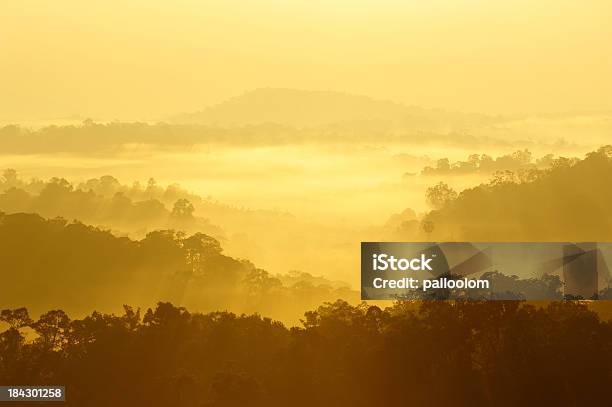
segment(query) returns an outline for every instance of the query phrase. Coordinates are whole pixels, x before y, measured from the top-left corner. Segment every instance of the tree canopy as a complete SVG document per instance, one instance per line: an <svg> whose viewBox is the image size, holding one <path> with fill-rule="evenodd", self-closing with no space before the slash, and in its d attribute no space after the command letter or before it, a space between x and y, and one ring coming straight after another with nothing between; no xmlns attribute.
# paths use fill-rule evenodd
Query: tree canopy
<svg viewBox="0 0 612 407"><path fill-rule="evenodd" d="M542 308L514 301L480 302L399 302L385 309L366 304L350 305L342 300L324 304L306 313L300 326L289 329L279 322L256 315L238 315L228 312L194 313L166 302L144 312L125 305L121 315L94 313L81 319L71 319L61 310L48 311L32 322L24 309L2 311L0 320L11 325L0 334L0 381L4 383L61 384L67 387L67 405L72 406L169 406L258 406L295 405L363 406L396 404L477 406L556 405L582 405L599 404L608 398L608 386L612 379L612 326L578 302L554 302ZM14 325L14 315L20 315L27 325Z"/></svg>

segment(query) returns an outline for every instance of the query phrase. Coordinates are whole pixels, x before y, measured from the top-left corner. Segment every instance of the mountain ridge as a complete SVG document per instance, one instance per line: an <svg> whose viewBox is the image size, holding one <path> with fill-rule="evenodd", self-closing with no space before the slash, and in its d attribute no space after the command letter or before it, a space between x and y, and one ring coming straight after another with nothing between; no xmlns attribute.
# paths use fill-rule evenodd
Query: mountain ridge
<svg viewBox="0 0 612 407"><path fill-rule="evenodd" d="M406 105L393 101L376 99L368 96L341 92L318 90L303 90L284 88L268 88L255 89L192 113L183 113L170 118L169 122L179 124L205 124L225 126L248 125L267 123L276 123L300 128L350 122L371 121L399 122L406 121L432 121L448 123L466 122L475 118L488 121L495 121L493 117L477 114L454 113L439 109L429 109Z"/></svg>

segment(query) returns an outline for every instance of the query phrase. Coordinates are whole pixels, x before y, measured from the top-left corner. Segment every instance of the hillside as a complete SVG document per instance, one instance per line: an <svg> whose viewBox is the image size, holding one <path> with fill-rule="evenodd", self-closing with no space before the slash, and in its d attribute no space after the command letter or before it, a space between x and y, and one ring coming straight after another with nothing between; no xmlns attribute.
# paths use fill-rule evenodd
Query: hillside
<svg viewBox="0 0 612 407"><path fill-rule="evenodd" d="M0 212L0 263L3 271L0 295L4 307L18 307L26 305L35 313L49 308L61 306L68 312L78 315L93 308L106 312L113 311L122 304L140 306L160 300L168 301L205 311L224 309L236 312L260 312L287 322L295 322L307 308L340 298L356 301L359 294L333 282L314 277L306 273L275 277L248 261L227 256L216 239L201 233L189 235L171 230L159 230L147 234L145 238L138 240L115 236L109 232L76 221L69 222L61 218L45 219L38 215L21 213L8 215Z"/></svg>
<svg viewBox="0 0 612 407"><path fill-rule="evenodd" d="M605 146L589 154L582 160L559 158L552 161L550 168L497 172L489 182L463 191L459 194L452 192L445 197L440 195L438 201L445 204L427 214L420 225L416 222L404 225L404 238L432 239L438 241L612 241L612 211L609 204L612 199L612 146ZM424 232L421 226L425 221L430 223L429 233ZM448 192L445 188L440 188L440 194Z"/></svg>
<svg viewBox="0 0 612 407"><path fill-rule="evenodd" d="M490 122L494 120L483 116L452 113L440 110L409 107L399 103L374 99L366 96L328 91L313 91L273 88L259 88L197 112L184 114L171 118L171 122L183 124L201 124L225 126L250 125L273 123L302 128L342 123L367 122L391 122L401 125L408 125L425 130L439 130L441 126L455 127L482 122Z"/></svg>

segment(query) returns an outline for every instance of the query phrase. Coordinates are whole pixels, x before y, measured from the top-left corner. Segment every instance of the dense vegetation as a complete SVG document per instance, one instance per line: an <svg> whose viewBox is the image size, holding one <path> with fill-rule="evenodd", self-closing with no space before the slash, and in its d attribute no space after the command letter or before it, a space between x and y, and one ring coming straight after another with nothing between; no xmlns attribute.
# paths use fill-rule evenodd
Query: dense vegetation
<svg viewBox="0 0 612 407"><path fill-rule="evenodd" d="M165 187L158 186L154 179L150 179L145 187L138 183L128 186L120 184L118 180L111 176L103 176L75 185L63 178L52 178L47 181L36 179L26 181L20 178L14 169L6 169L0 179L0 211L7 213L35 213L47 218L62 217L68 219L75 219L88 224L99 225L115 230L119 234L128 234L134 236L143 236L149 231L172 228L205 233L223 239L223 232L219 227L212 225L208 219L195 216L196 204L200 209L216 207L217 211L225 209L221 205L210 202L188 192L176 185Z"/></svg>
<svg viewBox="0 0 612 407"><path fill-rule="evenodd" d="M124 236L141 240L150 232L169 229L184 231L188 234L203 233L220 241L226 253L238 258L246 258L271 272L285 274L297 270L319 275L328 271L330 267L336 270L342 267L353 275L352 262L358 263L353 249L359 248L354 242L359 240L354 230L342 225L330 224L291 214L280 209L253 209L226 204L210 197L193 193L176 184L163 185L150 178L145 182L122 183L110 174L77 182L70 182L64 178L54 177L49 179L27 178L11 168L4 170L0 176L0 211L7 214L34 213L50 219L57 217L74 220L110 231L117 236ZM328 273L329 278L346 278L348 272L342 273Z"/></svg>
<svg viewBox="0 0 612 407"><path fill-rule="evenodd" d="M468 157L466 161L460 161L452 162L447 158L438 159L434 167L430 166L424 167L420 174L427 176L431 175L442 176L459 175L482 174L489 175L499 171L527 171L537 169L544 169L555 165L558 159L552 154L548 154L534 160L533 155L528 149L515 151L511 154L502 155L495 158L487 154L473 154ZM574 158L569 162L576 162L579 160Z"/></svg>
<svg viewBox="0 0 612 407"><path fill-rule="evenodd" d="M160 300L170 301L202 310L226 309L241 312L259 312L286 320L293 320L306 309L326 301L339 298L356 299L357 293L326 280L303 273L294 273L290 275L271 275L246 260L239 260L223 254L220 243L210 236L200 233L189 235L171 230L161 230L149 233L145 238L138 240L115 236L109 232L76 221L69 222L62 218L46 219L34 214L16 214L8 215L0 213L0 263L3 271L0 292L3 306L17 306L25 304L37 311L58 305L72 312L85 312L94 305L102 310L115 309L117 302L145 304Z"/></svg>
<svg viewBox="0 0 612 407"><path fill-rule="evenodd" d="M420 126L414 129L410 120L408 128L402 125L398 128L391 123L375 121L340 123L311 128L297 128L285 125L267 122L250 125L222 127L216 125L126 122L97 123L87 119L82 125L49 126L35 129L14 125L0 126L0 152L7 154L41 154L62 152L96 154L113 154L119 151L128 151L145 146L182 151L189 147L204 145L254 147L252 146L299 145L309 144L324 145L331 143L376 143L380 142L419 145L428 145L432 144L471 148L486 146L492 148L506 147L513 144L498 138L461 134L451 130L423 130ZM549 144L520 140L520 145L547 145Z"/></svg>
<svg viewBox="0 0 612 407"><path fill-rule="evenodd" d="M434 209L421 219L403 222L396 230L395 238L444 241L612 241L612 209L609 204L612 200L612 146L605 146L589 154L582 160L559 158L553 160L551 167L544 169L535 168L523 171L500 171L495 173L490 182L457 193L442 182L427 190L427 199Z"/></svg>
<svg viewBox="0 0 612 407"><path fill-rule="evenodd" d="M67 405L74 406L281 406L454 405L458 406L577 405L600 405L609 398L608 388L612 378L612 323L603 322L583 305L571 302L555 303L539 308L517 302L429 302L419 307L413 303L398 303L386 309L364 305L352 306L340 300L306 313L301 327L287 329L280 323L254 315L237 315L225 312L198 314L164 302L144 313L126 306L122 316L94 313L85 318L72 320L61 310L52 310L33 322L25 309L3 310L0 317L7 327L0 335L0 383L62 384L67 386Z"/></svg>
<svg viewBox="0 0 612 407"><path fill-rule="evenodd" d="M540 307L516 301L399 302L384 310L370 304L355 305L359 293L323 278L301 273L273 275L249 262L224 254L220 241L213 236L219 229L194 213L199 208L228 211L176 187L162 188L154 184L125 186L108 176L73 185L62 179L22 181L14 171L6 171L0 181L0 208L13 214L0 213L0 263L3 269L0 296L4 310L0 314L0 383L17 384L62 384L68 387L68 405L115 406L371 405L412 403L416 405L587 405L607 399L607 386L612 380L612 329L610 303L553 302ZM604 147L580 160L553 158L545 169L531 166L497 173L489 183L457 193L442 182L429 190L426 198L435 210L421 216L407 210L393 223L398 240L611 240L612 148ZM81 222L116 225L122 217L130 228L162 228L133 240ZM293 323L304 310L317 308L306 313L300 327L289 328L259 314ZM546 280L543 289L559 294L558 280ZM120 315L108 314L122 304L133 304ZM157 307L142 313L137 307L159 301ZM103 310L82 318L92 308ZM33 314L43 314L34 321L24 306Z"/></svg>

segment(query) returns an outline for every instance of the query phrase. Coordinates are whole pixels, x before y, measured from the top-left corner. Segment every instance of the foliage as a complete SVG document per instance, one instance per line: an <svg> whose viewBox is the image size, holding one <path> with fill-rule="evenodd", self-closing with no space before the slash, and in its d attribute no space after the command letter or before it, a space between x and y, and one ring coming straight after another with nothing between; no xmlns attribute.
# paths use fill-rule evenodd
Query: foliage
<svg viewBox="0 0 612 407"><path fill-rule="evenodd" d="M30 307L38 312L60 302L70 312L81 312L95 304L99 309L108 310L116 306L117 301L142 304L162 299L201 310L226 309L242 312L265 312L277 318L293 321L306 309L322 302L337 298L356 300L358 293L324 279L317 280L305 273L289 280L285 283L246 260L237 259L224 254L220 242L211 236L201 233L187 234L168 229L151 232L139 241L115 236L109 232L76 221L69 222L62 218L46 219L34 214L16 214L8 215L0 213L0 262L3 268L0 296L3 306L19 306L26 298ZM16 327L24 324L25 317L18 313L2 316L3 320ZM48 317L62 320L57 314ZM51 346L58 345L49 339Z"/></svg>
<svg viewBox="0 0 612 407"><path fill-rule="evenodd" d="M194 313L168 303L160 303L140 316L140 311L126 306L121 316L95 312L85 318L71 320L61 311L50 311L27 325L35 331L34 338L26 336L22 329L11 327L0 334L0 382L31 385L56 384L67 385L67 406L225 406L328 405L339 406L404 405L511 406L522 405L584 405L599 404L608 398L608 386L612 378L612 325L602 321L584 305L576 302L553 302L541 308L514 301L472 302L399 302L386 309L364 304L353 306L341 300L325 304L306 313L302 326L288 329L278 322L255 315L237 315L228 312Z"/></svg>
<svg viewBox="0 0 612 407"><path fill-rule="evenodd" d="M435 230L426 233L415 224L403 229L401 235L394 238L405 240L426 238L440 241L612 241L612 208L609 204L612 200L612 147L605 146L589 154L582 160L557 159L550 168L525 172L504 171L495 173L489 182L462 191L455 197L454 191L443 182L427 190L427 199L434 208L422 218L435 224Z"/></svg>
<svg viewBox="0 0 612 407"><path fill-rule="evenodd" d="M36 179L28 181L22 180L14 169L6 169L0 179L0 210L9 213L36 213L46 217L61 217L69 219L78 219L83 222L108 227L119 232L144 235L149 230L171 228L192 231L201 231L221 238L223 233L219 227L212 225L207 219L194 216L195 209L194 202L202 205L202 199L198 196L190 194L176 185L171 185L166 188L159 187L154 179L149 179L146 188L137 183L131 186L122 185L116 178L108 175L88 180L78 185L74 185L63 178L52 178L46 182Z"/></svg>
<svg viewBox="0 0 612 407"><path fill-rule="evenodd" d="M434 167L428 166L424 167L420 174L427 176L434 175L442 175L447 176L451 175L484 174L492 174L498 171L511 171L516 172L520 171L525 172L553 167L564 161L574 163L579 160L575 158L570 159L563 157L555 158L553 154L548 154L537 159L535 161L532 154L527 148L494 158L486 154L471 154L466 161L458 161L453 163L447 158L438 159Z"/></svg>
<svg viewBox="0 0 612 407"><path fill-rule="evenodd" d="M432 208L436 209L440 209L452 201L457 198L457 192L452 189L446 183L441 182L431 187L426 190L426 201Z"/></svg>

